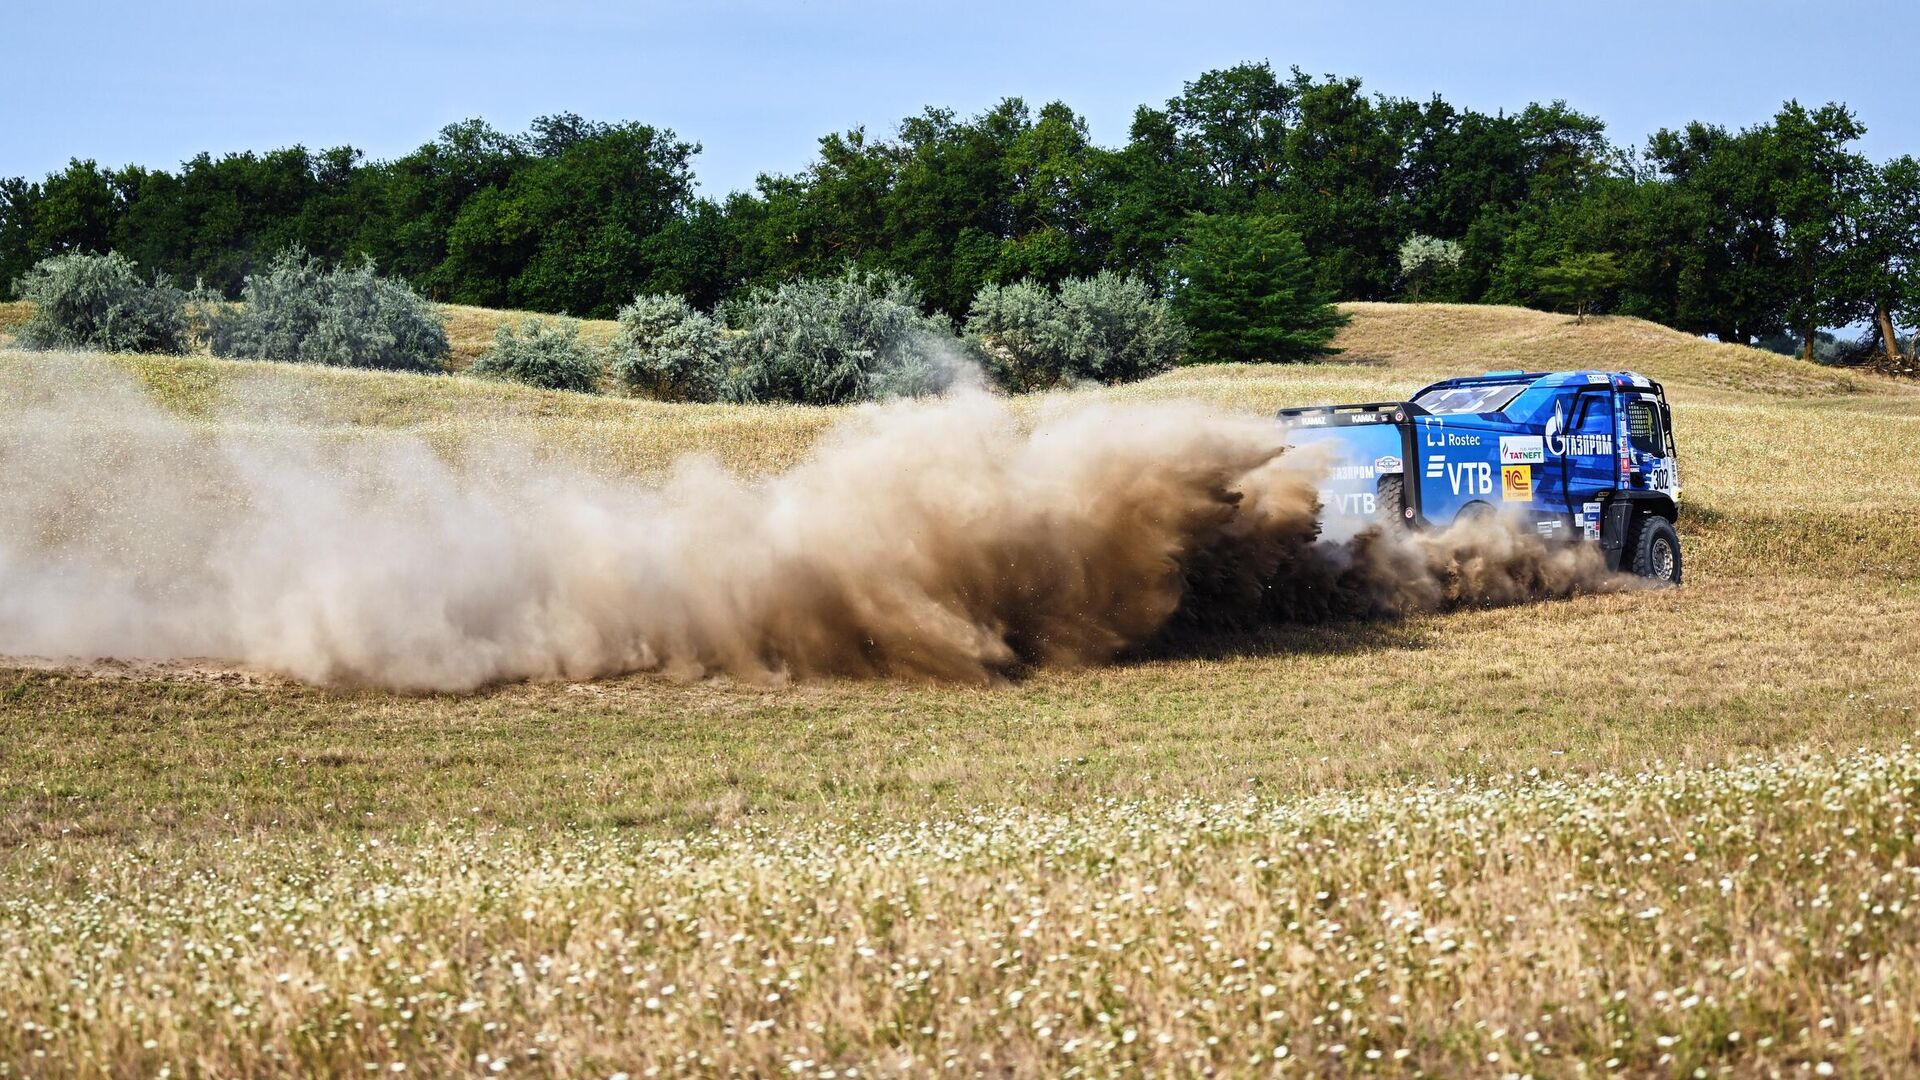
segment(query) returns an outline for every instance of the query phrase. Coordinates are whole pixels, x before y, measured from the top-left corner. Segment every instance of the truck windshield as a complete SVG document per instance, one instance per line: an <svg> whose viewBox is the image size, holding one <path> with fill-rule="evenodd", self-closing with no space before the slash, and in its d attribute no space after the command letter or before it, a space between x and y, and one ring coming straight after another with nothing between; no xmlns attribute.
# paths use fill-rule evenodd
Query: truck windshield
<svg viewBox="0 0 1920 1080"><path fill-rule="evenodd" d="M1441 415L1496 412L1504 408L1525 388L1525 384L1498 384L1494 385L1459 387L1444 387L1429 389L1418 396L1413 403L1432 414Z"/></svg>
<svg viewBox="0 0 1920 1080"><path fill-rule="evenodd" d="M1644 398L1629 401L1627 410L1630 440L1634 448L1640 452L1655 457L1667 456L1669 450L1660 412L1655 402Z"/></svg>

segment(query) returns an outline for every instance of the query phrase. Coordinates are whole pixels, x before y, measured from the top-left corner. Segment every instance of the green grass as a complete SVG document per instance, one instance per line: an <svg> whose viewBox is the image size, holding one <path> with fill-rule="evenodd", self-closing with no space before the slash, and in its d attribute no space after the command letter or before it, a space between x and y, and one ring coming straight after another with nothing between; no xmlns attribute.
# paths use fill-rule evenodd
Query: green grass
<svg viewBox="0 0 1920 1080"><path fill-rule="evenodd" d="M1295 835L1236 823L1232 841L1171 853L1148 837L1191 827L1172 799L1241 800L1310 819L1297 880L1328 882L1358 953L1296 929L1274 970L1303 1072L1369 1067L1330 1050L1377 1048L1439 1073L1526 1067L1549 1074L1614 1058L1636 1073L1788 1069L1831 1059L1844 1070L1898 1072L1913 1059L1915 1018L1879 1003L1910 999L1917 942L1905 905L1883 918L1913 861L1910 759L1863 789L1854 766L1777 764L1858 747L1897 754L1920 726L1920 498L1910 480L1920 440L1920 389L1707 342L1638 322L1461 306L1356 305L1335 364L1189 368L1098 395L1124 400L1194 398L1236 409L1400 397L1432 378L1489 368L1632 367L1667 384L1681 442L1689 587L1379 623L1271 629L1198 656L1035 673L998 687L823 681L775 689L644 676L420 697L314 688L214 665L0 665L0 868L0 942L28 942L35 926L127 924L128 951L111 955L49 937L29 949L37 968L0 964L0 1009L58 1028L72 1071L105 1074L199 1061L207 1074L279 1074L408 1060L431 1073L471 1069L474 1054L512 1052L512 1071L584 1076L651 1062L670 1072L785 1069L792 1057L875 1071L897 1051L932 1069L949 1049L1015 1048L994 1067L1039 1076L1068 1067L1004 997L1020 985L983 950L948 960L935 1039L887 1025L921 1007L876 991L862 964L925 962L934 939L870 931L875 958L777 943L774 927L834 925L829 911L930 878L926 906L981 933L988 886L1010 880L1057 912L1115 904L1146 878L1075 870L1088 844L1148 845L1168 891L1229 915L1222 964L1299 918L1236 875ZM533 390L484 381L186 359L115 357L164 406L187 418L341 433L406 428L448 449L480 437L525 440L601 474L651 477L691 450L751 475L792 465L840 412L799 408L676 405ZM769 833L694 861L745 901L702 916L787 963L818 964L773 1044L723 1032L759 1019L694 938L660 936L645 960L724 995L714 1011L635 1019L641 993L618 979L571 999L545 979L511 992L509 963L551 955L588 965L587 942L680 893L634 845L747 824ZM154 953L151 898L207 896L210 939L236 932L249 882L273 895L355 897L219 959L203 1011L88 1027L62 974L90 964L89 987ZM1233 997L1207 1045L1193 1003L1227 991L1156 962L1132 980L1126 1024L1176 1041L1133 1050L1083 1011L1053 1025L1102 1049L1086 1066L1252 1071L1257 1013ZM1429 914L1483 951L1433 984L1355 984L1361 960L1395 937L1381 912L1418 897L1433 872L1483 885L1473 901ZM445 963L418 1018L471 994L513 1039L441 1019L416 1031L388 1008L398 987L364 957L384 931L352 920L380 884L406 885L393 925ZM1037 847L900 863L868 879L844 844L1022 809L1062 817ZM1590 838L1570 810L1496 809L1487 832L1461 832L1479 804L1443 794L1460 781L1501 784L1532 772L1621 798L1580 802L1608 823ZM361 950L337 971L362 999L278 997L269 959L336 936ZM1666 855L1730 822L1769 841L1732 906L1702 897L1750 848L1716 846L1696 868ZM1202 946L1206 925L1150 919L1133 929L1142 960ZM1692 771L1738 759L1792 783L1746 791ZM215 1010L220 994L273 998L258 1030ZM1655 797L1670 784L1712 787L1698 813ZM848 861L815 900L806 873L826 851ZM46 358L0 352L0 397L34 364ZM1399 863L1359 854L1376 835L1411 838ZM1408 783L1438 785L1438 817L1398 800ZM1052 969L1029 972L1049 995L1090 989ZM323 1039L299 1027L343 1014L364 1027ZM1349 820L1297 801L1351 799L1366 809ZM1136 818L1089 808L1106 799L1143 800ZM1350 1011L1313 1024L1314 1009L1351 992ZM30 1054L33 1037L9 1030L0 1057ZM461 863L499 875L501 892L484 892ZM1028 956L1070 953L1069 938L1045 937ZM1650 843L1662 857L1643 872L1624 857ZM1527 1059L1531 1029L1560 1057ZM540 918L521 925L507 914L538 900ZM541 866L591 869L577 886ZM1808 906L1822 883L1844 910ZM129 1033L167 1029L149 1052ZM447 953L469 931L479 952ZM1678 917L1637 922L1649 905Z"/></svg>

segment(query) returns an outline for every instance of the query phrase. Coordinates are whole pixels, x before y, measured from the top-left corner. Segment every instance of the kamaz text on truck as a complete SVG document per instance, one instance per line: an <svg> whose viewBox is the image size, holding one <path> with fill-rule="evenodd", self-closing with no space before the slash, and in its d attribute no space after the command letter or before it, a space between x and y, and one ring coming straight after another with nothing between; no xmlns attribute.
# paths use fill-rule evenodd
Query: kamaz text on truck
<svg viewBox="0 0 1920 1080"><path fill-rule="evenodd" d="M1325 533L1337 537L1382 522L1412 527L1443 527L1463 519L1499 513L1517 515L1544 538L1597 542L1611 567L1677 585L1683 574L1677 524L1681 495L1671 415L1661 385L1635 372L1578 371L1558 373L1495 372L1434 383L1407 401L1286 409L1278 412L1293 445L1326 447L1332 458L1321 492Z"/></svg>

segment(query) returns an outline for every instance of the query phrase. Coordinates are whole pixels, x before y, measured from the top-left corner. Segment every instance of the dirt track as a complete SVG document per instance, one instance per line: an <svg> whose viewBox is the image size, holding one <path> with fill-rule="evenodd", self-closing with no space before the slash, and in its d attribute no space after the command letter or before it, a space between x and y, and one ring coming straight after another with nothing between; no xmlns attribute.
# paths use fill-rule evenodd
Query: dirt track
<svg viewBox="0 0 1920 1080"><path fill-rule="evenodd" d="M293 685L292 681L276 674L213 658L140 659L21 656L0 655L0 670L63 671L83 678L106 680L160 680L211 683L237 687L265 689Z"/></svg>

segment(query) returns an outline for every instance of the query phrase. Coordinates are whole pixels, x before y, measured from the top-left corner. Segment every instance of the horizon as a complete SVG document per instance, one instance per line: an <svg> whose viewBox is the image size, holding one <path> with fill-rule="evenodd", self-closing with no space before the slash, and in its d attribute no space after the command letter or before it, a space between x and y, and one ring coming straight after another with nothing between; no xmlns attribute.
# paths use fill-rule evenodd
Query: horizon
<svg viewBox="0 0 1920 1080"><path fill-rule="evenodd" d="M751 190L758 175L798 173L815 160L820 137L858 127L889 136L901 120L932 106L970 117L1011 96L1037 107L1059 99L1085 119L1096 144L1122 145L1135 108L1161 105L1202 71L1264 60L1276 69L1358 77L1369 94L1424 99L1436 93L1456 107L1494 113L1557 100L1603 121L1611 144L1639 151L1653 132L1697 120L1736 129L1768 120L1784 101L1845 103L1868 129L1858 148L1875 162L1920 150L1920 122L1898 82L1857 59L1856 28L1864 18L1887 41L1920 33L1920 10L1859 2L1810 11L1788 3L1660 5L1637 0L1596 21L1570 9L1517 16L1497 38L1476 31L1475 20L1395 1L1380 8L1367 36L1355 37L1338 5L1318 1L1262 11L1247 3L1214 4L1215 18L1172 20L1140 5L1061 4L1039 11L996 2L969 16L946 6L902 12L867 3L778 4L735 2L698 9L603 10L586 2L530 13L493 3L457 8L438 0L381 7L358 2L325 12L284 9L252 17L235 6L202 0L177 9L120 12L103 24L95 5L47 11L26 28L0 88L25 105L0 151L0 174L36 181L74 159L172 170L195 155L352 145L370 160L390 160L433 140L446 124L477 117L506 132L523 132L534 117L572 111L595 121L649 123L703 148L692 164L701 196ZM68 42L86 39L98 60L80 93L71 84ZM1812 47L1817 59L1794 68L1753 63L1755 55L1786 61ZM224 64L180 65L194 49L216 49ZM226 110L181 108L182 99L230 100ZM1577 53L1555 48L1580 34ZM924 41L941 41L933 64ZM1487 14L1520 6L1484 4Z"/></svg>

